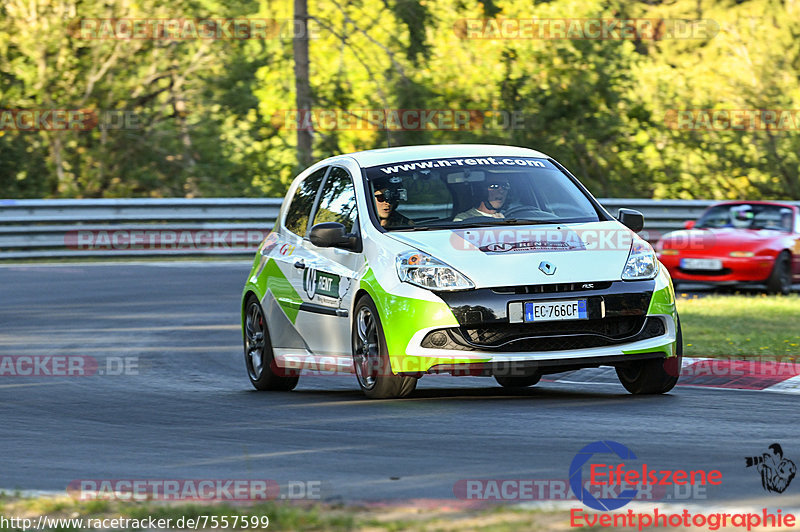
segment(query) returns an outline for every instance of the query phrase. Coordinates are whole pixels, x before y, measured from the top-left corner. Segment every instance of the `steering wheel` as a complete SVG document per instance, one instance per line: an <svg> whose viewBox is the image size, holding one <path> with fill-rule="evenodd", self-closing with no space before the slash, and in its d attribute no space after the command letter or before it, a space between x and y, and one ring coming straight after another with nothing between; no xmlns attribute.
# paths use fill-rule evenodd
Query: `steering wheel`
<svg viewBox="0 0 800 532"><path fill-rule="evenodd" d="M537 220L541 220L554 219L558 218L556 215L536 208L531 206L521 205L515 205L506 210L501 210L502 214L507 218L525 218Z"/></svg>

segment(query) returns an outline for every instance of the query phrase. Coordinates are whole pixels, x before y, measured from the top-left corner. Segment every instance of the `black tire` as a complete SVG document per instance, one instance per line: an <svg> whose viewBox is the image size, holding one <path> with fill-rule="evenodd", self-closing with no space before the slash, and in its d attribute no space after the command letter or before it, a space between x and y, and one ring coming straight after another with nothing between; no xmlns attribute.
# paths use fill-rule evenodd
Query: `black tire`
<svg viewBox="0 0 800 532"><path fill-rule="evenodd" d="M537 374L526 376L505 376L495 375L494 378L501 386L509 388L523 388L532 386L538 383L541 379L541 375Z"/></svg>
<svg viewBox="0 0 800 532"><path fill-rule="evenodd" d="M791 258L788 252L784 251L779 254L774 263L772 271L767 281L767 289L769 293L787 295L791 292L792 286Z"/></svg>
<svg viewBox="0 0 800 532"><path fill-rule="evenodd" d="M250 382L257 390L266 391L289 391L295 388L299 379L297 372L288 371L278 367L275 362L269 333L263 310L256 296L250 295L247 299L245 305L244 348L245 364Z"/></svg>
<svg viewBox="0 0 800 532"><path fill-rule="evenodd" d="M351 340L355 372L359 385L366 396L375 399L400 398L405 397L414 391L418 379L414 377L397 375L392 373L384 332L376 306L370 297L365 295L358 300L354 310Z"/></svg>
<svg viewBox="0 0 800 532"><path fill-rule="evenodd" d="M629 393L637 395L644 394L661 394L669 392L677 383L680 376L683 352L682 333L680 322L678 319L677 328L677 356L665 359L661 358L628 363L616 367L616 373L621 383Z"/></svg>

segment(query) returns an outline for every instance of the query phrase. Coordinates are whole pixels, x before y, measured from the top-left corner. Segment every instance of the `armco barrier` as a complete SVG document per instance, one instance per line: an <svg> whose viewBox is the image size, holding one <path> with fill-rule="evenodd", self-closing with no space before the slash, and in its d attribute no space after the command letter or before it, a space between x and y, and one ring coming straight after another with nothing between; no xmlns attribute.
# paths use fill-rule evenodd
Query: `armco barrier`
<svg viewBox="0 0 800 532"><path fill-rule="evenodd" d="M190 199L176 198L172 199L89 199L67 200L0 200L0 260L15 259L56 259L68 257L92 257L221 256L250 257L260 241L273 226L282 200L278 198L218 198ZM645 214L645 229L641 235L652 242L658 240L663 233L680 228L686 220L694 219L714 201L694 200L599 199L614 216L621 207L639 210ZM130 245L101 245L111 236L118 236ZM82 245L94 238L91 245ZM155 241L151 235L160 235Z"/></svg>

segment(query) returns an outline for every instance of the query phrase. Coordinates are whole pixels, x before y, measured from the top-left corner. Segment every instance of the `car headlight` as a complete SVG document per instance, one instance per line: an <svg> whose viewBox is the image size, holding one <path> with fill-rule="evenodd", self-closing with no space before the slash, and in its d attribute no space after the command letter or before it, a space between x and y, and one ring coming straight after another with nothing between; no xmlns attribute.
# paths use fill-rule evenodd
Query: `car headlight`
<svg viewBox="0 0 800 532"><path fill-rule="evenodd" d="M655 252L650 244L637 236L633 240L629 254L622 275L622 280L644 280L654 278L658 272L658 261Z"/></svg>
<svg viewBox="0 0 800 532"><path fill-rule="evenodd" d="M414 251L409 251L398 256L396 262L397 270L400 280L431 290L461 290L474 288L472 281L452 267L425 253Z"/></svg>

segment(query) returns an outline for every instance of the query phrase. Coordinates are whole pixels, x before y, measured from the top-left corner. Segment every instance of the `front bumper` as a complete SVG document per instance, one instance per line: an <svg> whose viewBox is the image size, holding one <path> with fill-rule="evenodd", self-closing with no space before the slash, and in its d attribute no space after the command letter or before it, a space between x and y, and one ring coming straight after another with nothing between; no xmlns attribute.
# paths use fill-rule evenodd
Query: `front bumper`
<svg viewBox="0 0 800 532"><path fill-rule="evenodd" d="M436 293L456 321L445 326L419 322L419 326L403 344L403 353L389 351L394 373L456 372L466 370L466 374L502 374L501 366L513 366L513 371L546 373L578 368L623 363L637 358L670 357L676 354L677 322L673 291L667 274L664 270L655 280L632 282L577 283L569 285L543 285L524 287L504 287L456 292ZM534 301L587 299L587 320L523 323L512 313L509 317L509 309L520 303ZM385 327L387 337L393 334L391 326Z"/></svg>
<svg viewBox="0 0 800 532"><path fill-rule="evenodd" d="M744 258L701 256L683 257L675 255L659 255L659 259L667 268L674 281L693 281L703 283L722 283L731 284L743 282L764 283L771 273L774 262L774 258L758 256ZM680 267L680 258L718 259L722 261L723 269L714 271L694 270L688 270Z"/></svg>

